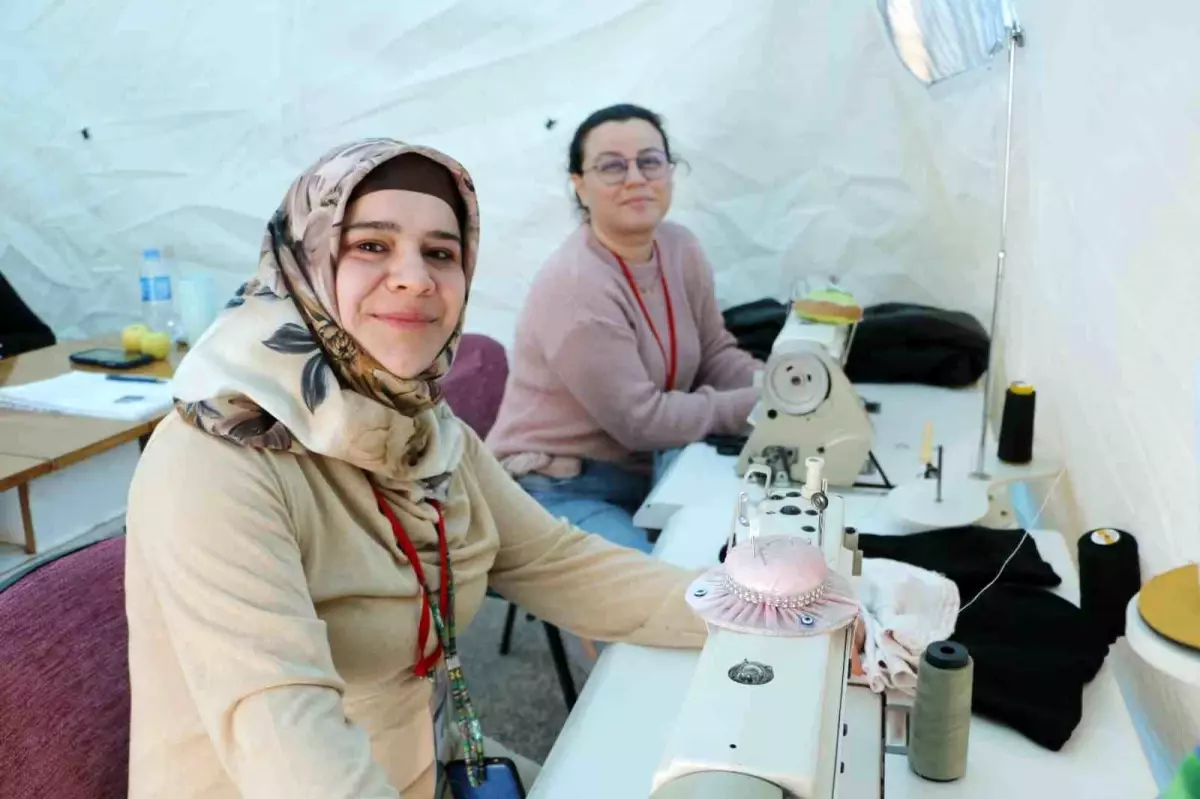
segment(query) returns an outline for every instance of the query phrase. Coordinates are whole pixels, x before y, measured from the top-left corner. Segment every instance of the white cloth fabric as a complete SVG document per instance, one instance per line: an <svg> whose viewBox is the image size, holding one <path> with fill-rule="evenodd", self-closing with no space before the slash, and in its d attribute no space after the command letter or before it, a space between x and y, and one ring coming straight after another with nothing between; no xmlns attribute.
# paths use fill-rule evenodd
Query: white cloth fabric
<svg viewBox="0 0 1200 799"><path fill-rule="evenodd" d="M874 692L896 690L910 694L915 693L919 660L928 644L948 638L953 632L960 603L957 585L942 575L910 565L886 559L864 559L856 587L861 605L860 613L866 632L862 663L865 674L851 677L851 683L868 685Z"/></svg>

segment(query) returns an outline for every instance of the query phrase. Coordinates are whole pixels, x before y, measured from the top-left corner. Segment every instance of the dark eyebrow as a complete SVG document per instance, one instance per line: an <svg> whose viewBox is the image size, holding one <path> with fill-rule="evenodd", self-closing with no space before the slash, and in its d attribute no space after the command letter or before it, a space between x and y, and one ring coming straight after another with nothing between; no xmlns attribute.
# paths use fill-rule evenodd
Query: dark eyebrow
<svg viewBox="0 0 1200 799"><path fill-rule="evenodd" d="M665 152L662 148L655 146L639 149L636 155L640 156L649 153L661 153L665 154ZM624 158L626 157L621 153L613 151L603 151L605 152L598 153L596 157L598 159L602 157L609 156Z"/></svg>
<svg viewBox="0 0 1200 799"><path fill-rule="evenodd" d="M344 223L340 226L343 231L347 231L357 229L364 229L385 230L393 232L401 232L400 226L394 223L386 221L360 221L362 222Z"/></svg>
<svg viewBox="0 0 1200 799"><path fill-rule="evenodd" d="M436 231L431 231L426 235L430 238L454 242L460 245L463 243L460 235L456 233L448 231Z"/></svg>
<svg viewBox="0 0 1200 799"><path fill-rule="evenodd" d="M397 233L401 232L401 226L389 221L360 221L362 222L345 223L341 225L341 230L345 232L356 229L365 229L382 230ZM435 230L425 234L430 238L455 242L461 245L462 241L460 234L447 231Z"/></svg>

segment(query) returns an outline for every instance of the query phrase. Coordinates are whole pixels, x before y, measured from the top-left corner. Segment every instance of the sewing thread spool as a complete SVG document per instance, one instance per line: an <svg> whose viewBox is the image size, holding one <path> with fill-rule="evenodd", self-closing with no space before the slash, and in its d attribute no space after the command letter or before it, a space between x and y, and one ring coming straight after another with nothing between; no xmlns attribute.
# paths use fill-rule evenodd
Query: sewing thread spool
<svg viewBox="0 0 1200 799"><path fill-rule="evenodd" d="M805 459L806 475L803 487L806 496L821 490L823 475L824 458L819 457L809 457Z"/></svg>
<svg viewBox="0 0 1200 799"><path fill-rule="evenodd" d="M1025 383L1013 382L1006 391L999 436L997 456L1000 461L1011 464L1028 464L1033 458L1034 423L1036 394L1032 385Z"/></svg>
<svg viewBox="0 0 1200 799"><path fill-rule="evenodd" d="M958 780L966 774L973 684L973 661L965 647L954 641L937 641L927 647L919 665L916 695L909 721L908 759L911 770L925 779L942 782Z"/></svg>
<svg viewBox="0 0 1200 799"><path fill-rule="evenodd" d="M1125 633L1126 608L1130 599L1141 589L1141 578L1138 546L1135 538L1127 532L1113 528L1102 528L1086 532L1078 541L1078 556L1080 580L1080 607L1102 634L1109 645Z"/></svg>
<svg viewBox="0 0 1200 799"><path fill-rule="evenodd" d="M924 427L922 442L920 453L920 461L928 467L933 465L933 425L931 421L926 421Z"/></svg>

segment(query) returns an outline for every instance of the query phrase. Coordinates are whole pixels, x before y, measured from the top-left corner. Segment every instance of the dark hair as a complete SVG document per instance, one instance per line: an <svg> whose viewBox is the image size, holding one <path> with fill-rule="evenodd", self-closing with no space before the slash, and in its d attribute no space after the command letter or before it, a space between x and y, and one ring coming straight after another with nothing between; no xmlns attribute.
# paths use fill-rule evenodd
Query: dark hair
<svg viewBox="0 0 1200 799"><path fill-rule="evenodd" d="M568 172L573 175L582 175L584 170L583 163L584 148L588 135L596 128L608 122L623 122L633 120L642 120L653 126L662 137L666 154L669 161L674 161L662 117L654 112L643 107L631 104L617 104L593 112L577 127L569 146ZM574 197L579 209L586 217L587 213L576 192Z"/></svg>
<svg viewBox="0 0 1200 799"><path fill-rule="evenodd" d="M583 175L583 152L587 137L594 129L608 122L621 122L638 119L651 124L663 138L665 153L671 158L670 144L664 126L662 118L657 114L645 108L630 104L618 104L601 109L593 113L582 122L576 130L569 147L569 173L575 175Z"/></svg>

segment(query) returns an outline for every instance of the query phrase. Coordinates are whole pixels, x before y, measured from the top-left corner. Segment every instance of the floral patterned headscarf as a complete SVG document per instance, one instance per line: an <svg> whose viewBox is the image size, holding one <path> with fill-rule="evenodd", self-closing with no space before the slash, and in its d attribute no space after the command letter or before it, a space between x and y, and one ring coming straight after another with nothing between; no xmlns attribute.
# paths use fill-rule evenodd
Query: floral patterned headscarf
<svg viewBox="0 0 1200 799"><path fill-rule="evenodd" d="M445 480L461 455L460 431L441 398L438 379L448 371L462 330L462 318L434 362L410 380L389 373L342 328L335 298L335 270L340 244L340 228L354 189L374 168L406 152L424 156L449 170L463 199L463 260L468 294L478 249L478 206L472 182L462 165L434 150L385 139L368 139L330 151L295 181L268 225L256 276L244 285L180 364L173 382L181 417L203 430L242 446L303 453L310 451L347 461L375 474L383 485L418 482L428 488Z"/></svg>

